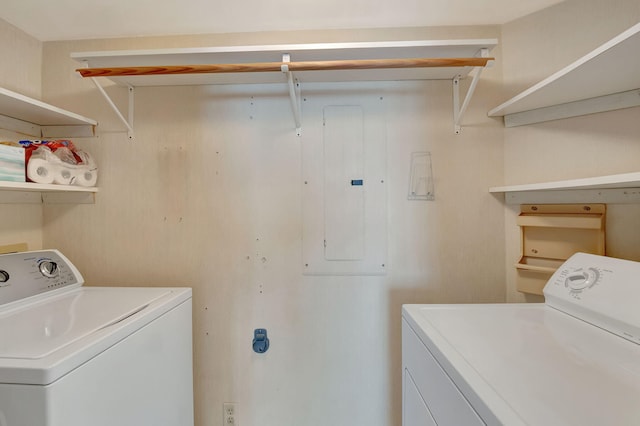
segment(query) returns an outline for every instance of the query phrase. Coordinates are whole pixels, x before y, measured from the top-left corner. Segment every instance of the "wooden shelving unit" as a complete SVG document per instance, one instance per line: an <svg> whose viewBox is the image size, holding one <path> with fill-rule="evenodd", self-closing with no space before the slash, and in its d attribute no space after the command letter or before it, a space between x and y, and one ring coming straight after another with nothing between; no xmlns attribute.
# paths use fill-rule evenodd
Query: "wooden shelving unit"
<svg viewBox="0 0 640 426"><path fill-rule="evenodd" d="M605 255L605 248L606 236L605 230L606 216L606 204L541 204L539 205L521 205L521 212L517 219L517 223L520 228L521 249L520 254L520 260L515 265L517 272L517 287L519 292L541 295L544 287L551 276L564 261L577 252Z"/></svg>
<svg viewBox="0 0 640 426"><path fill-rule="evenodd" d="M625 108L640 106L640 40L640 22L571 64L489 111L488 116L504 116L505 126L512 127Z"/></svg>

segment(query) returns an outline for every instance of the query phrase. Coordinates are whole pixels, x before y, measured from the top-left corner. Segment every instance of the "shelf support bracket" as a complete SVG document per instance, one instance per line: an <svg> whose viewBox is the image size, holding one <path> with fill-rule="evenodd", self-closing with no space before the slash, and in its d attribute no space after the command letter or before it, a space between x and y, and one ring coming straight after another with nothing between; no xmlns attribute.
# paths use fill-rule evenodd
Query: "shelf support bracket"
<svg viewBox="0 0 640 426"><path fill-rule="evenodd" d="M128 119L125 118L113 101L109 96L104 89L99 83L95 77L90 77L91 80L97 88L98 90L121 121L127 128L127 134L129 139L133 139L134 134L133 125L134 103L134 86L128 86Z"/></svg>
<svg viewBox="0 0 640 426"><path fill-rule="evenodd" d="M294 77L287 64L290 60L290 54L286 53L282 55L282 60L281 71L287 75L287 81L291 106L294 117L294 120L296 128L296 135L301 137L301 119L300 86L298 81Z"/></svg>
<svg viewBox="0 0 640 426"><path fill-rule="evenodd" d="M461 77L460 75L456 75L453 80L453 104L454 130L455 134L461 134L461 122L464 115L475 90L480 77L485 67L481 66L475 67L475 72L472 81L463 101L462 105L460 105L460 83ZM480 57L489 57L489 50L486 48L482 48L480 51ZM493 65L493 61L488 61L486 67L489 67Z"/></svg>

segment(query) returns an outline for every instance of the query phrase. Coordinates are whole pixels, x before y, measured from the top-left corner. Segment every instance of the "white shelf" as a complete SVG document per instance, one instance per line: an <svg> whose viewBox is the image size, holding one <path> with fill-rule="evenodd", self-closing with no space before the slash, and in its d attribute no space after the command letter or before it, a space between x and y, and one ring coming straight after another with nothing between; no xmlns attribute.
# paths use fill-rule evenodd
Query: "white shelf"
<svg viewBox="0 0 640 426"><path fill-rule="evenodd" d="M249 46L228 46L205 48L191 48L71 53L71 57L89 68L133 68L126 73L133 73L135 67L158 67L151 75L126 75L103 77L129 88L129 119L125 118L97 81L96 77L91 77L102 94L128 130L129 138L133 137L132 117L133 105L133 87L141 86L286 83L288 87L297 135L301 135L300 110L300 83L319 82L384 81L445 79L452 81L454 104L454 132L460 133L460 123L484 66L456 66L361 69L319 69L290 72L286 69L276 72L195 73L187 74L161 74L162 67L171 66L214 65L275 63L284 68L286 62L299 63L315 62L324 64L335 61L383 60L387 59L396 60L426 58L463 58L488 57L488 52L497 45L497 39L473 39L469 40L433 40L378 42L328 43ZM478 68L462 103L459 98L459 79L467 77L474 68Z"/></svg>
<svg viewBox="0 0 640 426"><path fill-rule="evenodd" d="M473 39L469 40L432 40L380 42L326 43L253 46L224 46L220 47L90 52L71 53L72 58L92 68L210 64L232 64L266 62L281 62L283 54L289 54L291 62L347 60L375 59L440 58L477 57L482 49L492 50L497 44L497 39ZM473 67L443 68L309 71L297 72L296 77L301 82L375 81L441 79L452 79L458 75L467 76ZM275 83L287 83L286 73L258 72L254 73L166 75L110 77L112 81L123 85L138 86Z"/></svg>
<svg viewBox="0 0 640 426"><path fill-rule="evenodd" d="M0 181L0 203L25 203L29 204L52 203L72 203L81 204L94 203L95 199L94 194L100 190L96 187L86 187L67 185L40 184L29 182L20 182Z"/></svg>
<svg viewBox="0 0 640 426"><path fill-rule="evenodd" d="M490 111L488 116L505 116L505 127L511 127L636 106L640 105L640 22L616 37L559 71Z"/></svg>
<svg viewBox="0 0 640 426"><path fill-rule="evenodd" d="M496 187L489 188L489 193L504 193L506 203L511 204L556 203L590 202L613 203L640 203L640 172L629 173L596 177L539 183Z"/></svg>
<svg viewBox="0 0 640 426"><path fill-rule="evenodd" d="M94 135L96 121L12 91L0 87L0 127L32 136L41 137L89 137Z"/></svg>

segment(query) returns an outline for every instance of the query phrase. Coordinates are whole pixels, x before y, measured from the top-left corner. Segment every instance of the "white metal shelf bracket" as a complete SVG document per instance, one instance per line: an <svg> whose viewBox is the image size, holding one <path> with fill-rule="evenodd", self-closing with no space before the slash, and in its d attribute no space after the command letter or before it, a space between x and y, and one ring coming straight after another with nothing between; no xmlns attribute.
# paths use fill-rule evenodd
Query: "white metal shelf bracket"
<svg viewBox="0 0 640 426"><path fill-rule="evenodd" d="M479 66L475 68L475 72L473 78L462 105L460 105L460 83L461 77L460 75L456 75L453 80L453 106L454 128L455 134L461 134L461 122L464 115L475 90L480 77L485 67ZM489 57L489 50L483 47L480 51L480 57ZM488 61L486 67L489 67L493 65L493 61Z"/></svg>
<svg viewBox="0 0 640 426"><path fill-rule="evenodd" d="M134 105L134 87L128 85L128 118L127 120L106 92L102 86L98 82L96 77L91 77L91 79L94 84L121 121L126 126L127 130L127 134L129 139L133 139L134 135L133 125Z"/></svg>
<svg viewBox="0 0 640 426"><path fill-rule="evenodd" d="M301 114L300 91L300 83L294 78L293 73L289 69L289 67L286 63L290 62L290 54L286 53L282 55L282 60L281 71L287 75L287 81L291 106L294 118L296 129L296 135L301 137Z"/></svg>

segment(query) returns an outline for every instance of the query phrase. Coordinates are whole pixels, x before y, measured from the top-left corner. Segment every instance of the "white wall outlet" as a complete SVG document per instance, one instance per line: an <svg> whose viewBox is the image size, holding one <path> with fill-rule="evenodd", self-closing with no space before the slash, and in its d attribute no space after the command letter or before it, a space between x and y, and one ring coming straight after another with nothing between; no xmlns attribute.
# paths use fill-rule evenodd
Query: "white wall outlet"
<svg viewBox="0 0 640 426"><path fill-rule="evenodd" d="M237 415L237 404L230 402L224 402L223 405L223 426L239 426Z"/></svg>

